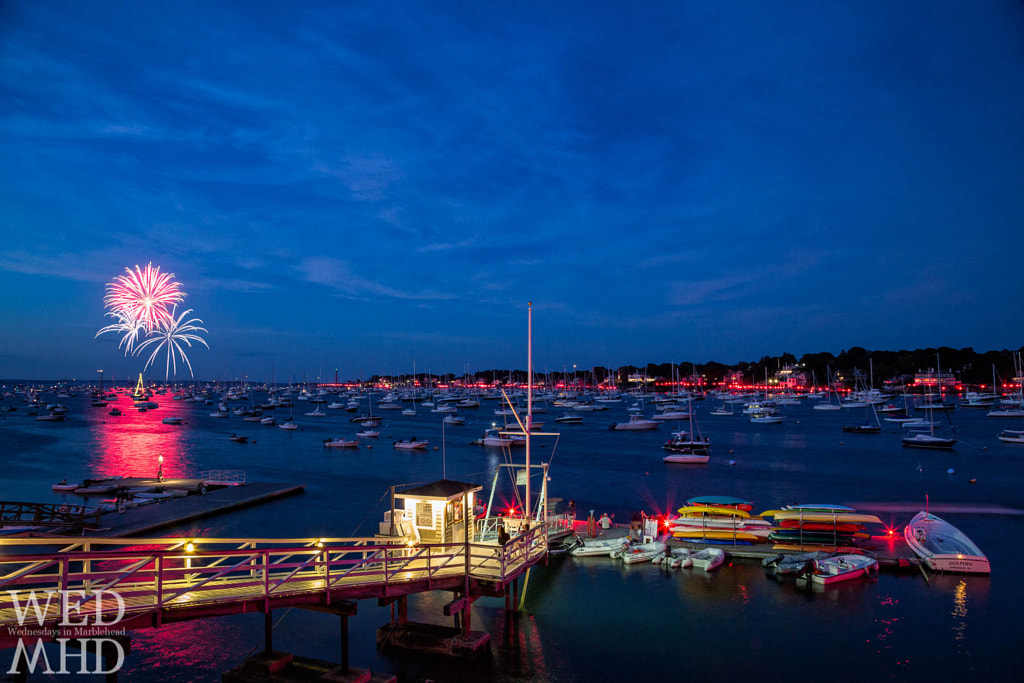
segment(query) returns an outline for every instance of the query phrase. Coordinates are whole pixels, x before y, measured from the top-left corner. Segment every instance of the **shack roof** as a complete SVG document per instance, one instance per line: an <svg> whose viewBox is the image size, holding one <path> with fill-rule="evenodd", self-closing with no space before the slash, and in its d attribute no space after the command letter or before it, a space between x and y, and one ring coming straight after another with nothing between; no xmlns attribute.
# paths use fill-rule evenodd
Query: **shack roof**
<svg viewBox="0 0 1024 683"><path fill-rule="evenodd" d="M465 493L478 491L482 489L481 485L444 479L395 493L396 498L438 499L449 500L460 498Z"/></svg>

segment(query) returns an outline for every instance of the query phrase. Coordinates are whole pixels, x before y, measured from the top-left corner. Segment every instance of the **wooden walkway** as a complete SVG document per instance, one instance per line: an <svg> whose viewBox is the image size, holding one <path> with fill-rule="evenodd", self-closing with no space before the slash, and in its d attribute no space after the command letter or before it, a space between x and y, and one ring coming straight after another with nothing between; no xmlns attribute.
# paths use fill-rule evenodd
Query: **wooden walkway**
<svg viewBox="0 0 1024 683"><path fill-rule="evenodd" d="M58 552L33 554L41 542L36 539L7 539L0 560L0 649L17 644L19 627L46 630L43 640L61 637L61 622L81 620L81 615L113 619L123 601L123 614L110 629L152 628L168 622L247 612L270 612L273 608L295 606L320 609L362 598L392 598L430 590L470 591L475 595L506 595L506 586L548 556L547 529L541 524L503 546L479 543L408 545L403 539L359 538L306 539L81 539ZM32 595L38 600L38 610L28 607ZM61 601L62 593L74 597Z"/></svg>

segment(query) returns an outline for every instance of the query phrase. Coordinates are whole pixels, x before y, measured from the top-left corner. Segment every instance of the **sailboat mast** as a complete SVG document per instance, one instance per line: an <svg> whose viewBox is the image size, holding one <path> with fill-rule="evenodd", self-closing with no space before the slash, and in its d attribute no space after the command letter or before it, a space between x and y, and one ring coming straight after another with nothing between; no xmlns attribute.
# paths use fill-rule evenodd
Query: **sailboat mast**
<svg viewBox="0 0 1024 683"><path fill-rule="evenodd" d="M524 513L525 519L530 520L530 483L531 465L530 461L531 451L532 409L532 326L532 302L528 302L528 386L526 432L525 437L525 467L526 471L525 482L525 502Z"/></svg>

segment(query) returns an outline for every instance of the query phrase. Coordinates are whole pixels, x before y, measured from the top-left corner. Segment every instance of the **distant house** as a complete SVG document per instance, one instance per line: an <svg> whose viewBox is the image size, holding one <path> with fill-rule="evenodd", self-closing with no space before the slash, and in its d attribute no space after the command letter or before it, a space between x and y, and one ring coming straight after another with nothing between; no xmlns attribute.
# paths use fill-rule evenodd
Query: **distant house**
<svg viewBox="0 0 1024 683"><path fill-rule="evenodd" d="M799 366L787 365L775 373L775 378L778 384L788 389L806 388L808 385L808 376Z"/></svg>
<svg viewBox="0 0 1024 683"><path fill-rule="evenodd" d="M955 390L958 384L955 375L951 372L945 372L931 368L926 371L919 371L915 374L913 386L929 390L941 390L946 389Z"/></svg>

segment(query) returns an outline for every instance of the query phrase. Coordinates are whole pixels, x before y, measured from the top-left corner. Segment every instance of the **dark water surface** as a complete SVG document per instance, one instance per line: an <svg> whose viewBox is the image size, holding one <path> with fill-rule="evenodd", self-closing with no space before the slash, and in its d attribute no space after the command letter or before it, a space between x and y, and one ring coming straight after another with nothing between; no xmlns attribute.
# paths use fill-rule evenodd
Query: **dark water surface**
<svg viewBox="0 0 1024 683"><path fill-rule="evenodd" d="M375 652L375 629L387 622L391 611L365 599L350 622L352 665L398 674L401 681L580 681L677 679L778 680L842 674L844 679L927 681L1019 681L1024 670L1023 590L1017 575L1024 522L1024 446L1000 443L995 437L1002 428L1024 429L1024 421L987 418L984 411L959 409L950 415L961 437L954 452L903 449L898 425L885 424L879 435L844 434L841 425L863 419L863 411L815 412L808 404L783 408L790 421L780 425L752 425L743 416L711 417L711 402L697 404L701 428L713 442L712 461L706 466L665 465L661 444L676 425L667 423L654 432L611 432L606 425L626 418L624 404L584 416L584 425L561 427L561 438L535 439L534 459L551 460L551 496L575 500L580 514L609 512L624 522L639 508L651 513L675 510L691 496L717 494L747 497L762 510L796 502L837 502L872 512L899 530L930 496L931 509L966 532L991 558L992 577L881 573L876 581L857 581L805 592L767 576L756 562L737 560L711 574L622 563L605 558L559 558L531 573L524 612L508 617L500 599L481 599L473 606L473 628L490 632L495 656L488 665L469 665ZM155 476L159 454L167 476L194 476L204 469L243 469L249 480L307 484L304 494L165 531L162 535L281 538L372 535L388 506L388 486L450 478L489 485L502 451L470 445L493 420L494 401L464 413L470 425L446 427L442 462L442 416L420 407L415 418L389 411L373 448L324 450L322 439L356 434L345 411L329 411L326 418L304 417L314 404L296 403L297 432L207 415L213 407L157 397L161 408L141 415L122 397L123 418L113 418L81 397L63 400L71 410L65 423L36 422L19 402L15 413L0 413L0 500L57 502L51 483L109 474ZM122 681L212 681L263 645L263 615L255 614L189 622L134 633ZM275 611L275 647L296 654L338 661L338 618L296 609ZM440 609L451 595L435 593L410 599L410 618L448 625ZM394 451L390 441L415 435L432 443L427 452ZM182 427L160 424L169 414L186 417ZM227 441L232 432L251 436L249 445ZM540 418L553 427L556 408ZM12 651L0 654L6 671Z"/></svg>

